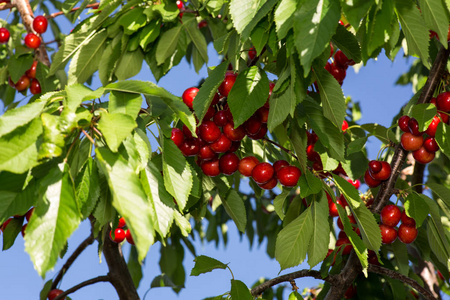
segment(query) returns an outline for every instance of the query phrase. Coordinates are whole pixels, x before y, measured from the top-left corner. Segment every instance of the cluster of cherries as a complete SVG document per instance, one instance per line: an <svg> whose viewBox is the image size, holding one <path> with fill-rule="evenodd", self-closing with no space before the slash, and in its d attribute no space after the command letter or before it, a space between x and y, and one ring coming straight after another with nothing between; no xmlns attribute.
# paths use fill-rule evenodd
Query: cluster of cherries
<svg viewBox="0 0 450 300"><path fill-rule="evenodd" d="M40 94L41 92L41 88L40 83L36 78L36 70L38 62L39 61L34 61L31 66L30 69L26 71L24 75L21 76L19 80L15 83L9 77L9 82L10 86L20 92L26 91L28 87L33 95Z"/></svg>
<svg viewBox="0 0 450 300"><path fill-rule="evenodd" d="M356 63L352 60L348 59L346 55L340 50L338 50L334 55L334 60L332 63L328 62L327 63L325 67L326 70L338 81L341 86L346 76L346 71L348 67L353 65ZM330 44L331 48L330 54L330 58L332 56L334 52L334 48L332 44Z"/></svg>
<svg viewBox="0 0 450 300"><path fill-rule="evenodd" d="M22 219L22 222L24 217L27 222L29 221L34 211L34 207L31 207L25 215L16 215L12 217L7 219L4 223L0 225L0 232L3 232L6 228L12 219ZM25 231L28 223L26 223L22 225L22 228L21 233L24 238L25 234Z"/></svg>
<svg viewBox="0 0 450 300"><path fill-rule="evenodd" d="M378 186L384 181L385 181L390 178L391 172L391 168L390 164L384 161L373 160L369 162L368 169L365 173L364 178L365 183L371 188L374 188Z"/></svg>
<svg viewBox="0 0 450 300"><path fill-rule="evenodd" d="M407 244L411 243L416 239L418 232L416 227L416 223L414 219L407 216L404 210L402 213L396 205L390 204L385 206L382 210L380 214L381 224L379 225L381 230L382 242L385 244L389 244L394 242L398 236L401 242ZM395 227L401 220L401 224L396 231Z"/></svg>
<svg viewBox="0 0 450 300"><path fill-rule="evenodd" d="M398 124L401 130L404 132L401 137L401 146L407 151L412 151L414 159L420 163L425 164L431 162L434 158L436 152L440 149L435 139L436 130L439 123L442 122L447 124L449 122L450 102L450 92L443 92L436 97L438 98L432 98L430 102L436 106L438 110L438 114L433 119L426 131L422 132L419 131L419 125L416 119L410 117L405 115L398 120Z"/></svg>
<svg viewBox="0 0 450 300"><path fill-rule="evenodd" d="M239 149L241 141L245 136L255 140L259 140L265 137L267 132L267 123L269 111L269 102L259 109L243 124L235 128L232 115L226 102L226 98L235 82L237 75L232 72L227 72L224 80L220 86L202 122L196 129L197 138L196 139L185 125L182 129L176 128L172 129L171 139L179 148L185 156L197 156L197 162L205 175L212 177L222 174L231 175L239 170L242 175L252 178L262 189L273 189L279 181L284 186L292 187L296 185L301 174L300 169L283 160L277 161L272 165L266 162L260 162L255 156L250 156L239 159L235 152ZM194 98L198 92L198 88L192 87L185 90L182 96L183 101L192 111ZM271 82L270 86L269 99L274 86Z"/></svg>
<svg viewBox="0 0 450 300"><path fill-rule="evenodd" d="M133 238L129 229L124 229L126 226L126 222L125 220L122 216L119 220L118 225L116 229L110 231L110 237L112 241L116 243L120 243L126 239L128 243L132 244L133 245L135 244Z"/></svg>

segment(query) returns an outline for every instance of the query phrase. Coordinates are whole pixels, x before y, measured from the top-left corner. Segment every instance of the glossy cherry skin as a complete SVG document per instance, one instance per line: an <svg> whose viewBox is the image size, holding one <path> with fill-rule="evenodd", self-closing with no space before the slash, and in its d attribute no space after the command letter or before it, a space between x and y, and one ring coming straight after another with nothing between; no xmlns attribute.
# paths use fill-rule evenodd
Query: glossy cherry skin
<svg viewBox="0 0 450 300"><path fill-rule="evenodd" d="M450 92L443 92L437 96L437 100L436 102L438 110L444 111L445 112L449 112L450 110Z"/></svg>
<svg viewBox="0 0 450 300"><path fill-rule="evenodd" d="M183 131L177 128L173 128L171 132L171 139L175 144L176 146L180 147L184 140L184 136Z"/></svg>
<svg viewBox="0 0 450 300"><path fill-rule="evenodd" d="M380 172L382 168L382 165L380 161L373 160L369 162L369 169L372 174L374 174Z"/></svg>
<svg viewBox="0 0 450 300"><path fill-rule="evenodd" d="M269 109L265 107L260 107L262 108L258 109L257 114L259 118L262 123L266 123L268 122L269 110Z"/></svg>
<svg viewBox="0 0 450 300"><path fill-rule="evenodd" d="M370 175L373 179L381 181L387 180L390 177L391 173L391 167L388 162L383 161L381 162L382 168L378 173L373 173L369 172Z"/></svg>
<svg viewBox="0 0 450 300"><path fill-rule="evenodd" d="M45 32L46 32L48 24L47 18L46 18L43 16L37 16L33 21L33 28L37 33L41 34Z"/></svg>
<svg viewBox="0 0 450 300"><path fill-rule="evenodd" d="M221 95L225 97L228 97L229 93L235 82L237 77L237 75L232 72L227 72L225 76L225 78L221 85L219 86L218 90Z"/></svg>
<svg viewBox="0 0 450 300"><path fill-rule="evenodd" d="M209 145L203 145L200 149L198 155L199 159L204 160L211 160L217 158L217 156L216 152L213 151Z"/></svg>
<svg viewBox="0 0 450 300"><path fill-rule="evenodd" d="M436 141L434 137L428 137L424 140L423 145L423 147L429 152L435 152L439 150L439 146Z"/></svg>
<svg viewBox="0 0 450 300"><path fill-rule="evenodd" d="M1 28L0 29L0 43L7 43L10 37L10 34L9 30L3 27Z"/></svg>
<svg viewBox="0 0 450 300"><path fill-rule="evenodd" d="M273 167L270 163L264 162L260 163L253 168L252 173L252 177L255 182L259 184L263 184L266 183L274 177L275 173L275 171Z"/></svg>
<svg viewBox="0 0 450 300"><path fill-rule="evenodd" d="M295 166L285 166L277 171L276 175L280 183L284 186L288 187L292 187L296 186L301 175L301 173L300 169Z"/></svg>
<svg viewBox="0 0 450 300"><path fill-rule="evenodd" d="M126 235L125 235L127 242L133 245L135 245L135 243L130 231L131 230L126 230Z"/></svg>
<svg viewBox="0 0 450 300"><path fill-rule="evenodd" d="M417 120L413 118L411 118L408 123L409 129L410 132L414 135L418 136L423 134L423 132L420 132L419 129L419 125Z"/></svg>
<svg viewBox="0 0 450 300"><path fill-rule="evenodd" d="M340 50L338 50L335 54L334 58L335 60L335 64L342 68L346 68L349 66L350 62L350 61L344 53Z"/></svg>
<svg viewBox="0 0 450 300"><path fill-rule="evenodd" d="M392 227L388 226L384 224L380 224L379 227L380 227L382 239L382 243L386 244L390 244L395 241L395 240L397 237L397 231Z"/></svg>
<svg viewBox="0 0 450 300"><path fill-rule="evenodd" d="M343 245L344 245L343 248L344 246L342 253L343 255L347 255L350 254L350 253L353 248L350 241L347 236L346 238L338 239L336 242L335 247L337 248Z"/></svg>
<svg viewBox="0 0 450 300"><path fill-rule="evenodd" d="M257 134L251 135L249 133L248 137L254 140L259 140L265 137L268 131L267 124L263 123L260 129Z"/></svg>
<svg viewBox="0 0 450 300"><path fill-rule="evenodd" d="M416 224L415 220L407 215L405 211L403 211L401 216L401 220L402 224L406 225L407 226L411 226L415 227L416 225Z"/></svg>
<svg viewBox="0 0 450 300"><path fill-rule="evenodd" d="M271 178L268 182L261 184L259 184L257 185L263 189L268 190L272 189L277 185L278 181L276 177Z"/></svg>
<svg viewBox="0 0 450 300"><path fill-rule="evenodd" d="M426 164L430 162L434 159L435 155L435 152L428 152L423 146L417 150L413 152L413 156L416 161L423 164Z"/></svg>
<svg viewBox="0 0 450 300"><path fill-rule="evenodd" d="M183 92L182 97L183 102L192 110L193 108L193 102L199 90L198 88L194 87L190 87Z"/></svg>
<svg viewBox="0 0 450 300"><path fill-rule="evenodd" d="M219 128L213 121L207 120L202 123L199 128L200 136L202 140L208 143L210 143L214 142L219 139L220 135L221 137L221 132Z"/></svg>
<svg viewBox="0 0 450 300"><path fill-rule="evenodd" d="M238 157L235 153L231 152L227 153L226 153L220 157L219 162L219 168L222 173L226 175L231 175L238 170L239 162L240 161Z"/></svg>
<svg viewBox="0 0 450 300"><path fill-rule="evenodd" d="M250 117L244 124L244 128L247 134L250 135L255 135L261 130L262 124L262 123L258 117L254 115L255 116Z"/></svg>
<svg viewBox="0 0 450 300"><path fill-rule="evenodd" d="M365 173L364 178L364 182L371 188L373 188L378 187L381 183L381 181L373 179L370 175L369 173L370 173L368 169Z"/></svg>
<svg viewBox="0 0 450 300"><path fill-rule="evenodd" d="M400 128L403 132L409 132L409 128L408 124L410 119L410 117L405 115L401 117L400 117L398 121L398 124Z"/></svg>
<svg viewBox="0 0 450 300"><path fill-rule="evenodd" d="M338 66L334 63L330 64L331 63L327 63L325 67L330 74L337 80L340 85L342 85L344 78L345 80L346 74L346 69Z"/></svg>
<svg viewBox="0 0 450 300"><path fill-rule="evenodd" d="M30 92L34 95L41 94L41 87L39 81L36 79L32 79L31 83L30 84Z"/></svg>
<svg viewBox="0 0 450 300"><path fill-rule="evenodd" d="M226 125L231 119L231 117L229 120L230 113L229 111L221 110L216 112L213 118L214 123L218 126L222 127Z"/></svg>
<svg viewBox="0 0 450 300"><path fill-rule="evenodd" d="M244 138L246 134L245 130L243 126L240 126L236 128L234 128L234 126L232 122L228 122L223 128L223 132L227 138L231 140L232 141L240 141Z"/></svg>
<svg viewBox="0 0 450 300"><path fill-rule="evenodd" d="M191 138L189 139L185 139L179 148L185 156L194 156L198 154L200 150L201 145L199 140L195 138Z"/></svg>
<svg viewBox="0 0 450 300"><path fill-rule="evenodd" d="M438 124L442 121L441 120L437 114L433 119L429 126L428 127L426 131L426 135L427 134L431 137L435 137L435 135L437 128Z"/></svg>
<svg viewBox="0 0 450 300"><path fill-rule="evenodd" d="M244 176L249 177L252 175L252 171L255 166L260 163L258 159L256 157L252 156L249 156L242 158L239 163L238 169L240 173Z"/></svg>
<svg viewBox="0 0 450 300"><path fill-rule="evenodd" d="M401 144L405 151L414 151L419 149L422 145L424 140L422 135L418 136L413 134L409 132L406 132L402 134L401 139Z"/></svg>
<svg viewBox="0 0 450 300"><path fill-rule="evenodd" d="M63 293L63 291L59 289L54 289L50 291L47 296L48 300L52 300L56 298L58 296ZM66 299L64 298L66 297L62 298L62 300Z"/></svg>
<svg viewBox="0 0 450 300"><path fill-rule="evenodd" d="M349 126L347 121L345 120L344 120L341 127L342 131L345 132L348 128Z"/></svg>
<svg viewBox="0 0 450 300"><path fill-rule="evenodd" d="M203 120L209 120L214 117L214 116L216 112L215 108L212 106L210 106L207 111L205 115Z"/></svg>
<svg viewBox="0 0 450 300"><path fill-rule="evenodd" d="M311 133L307 131L307 144L310 145L314 145L318 140L319 139L316 133L313 130Z"/></svg>
<svg viewBox="0 0 450 300"><path fill-rule="evenodd" d="M30 86L30 79L25 75L23 75L15 85L15 87L19 92L24 91Z"/></svg>
<svg viewBox="0 0 450 300"><path fill-rule="evenodd" d="M277 172L282 168L290 165L289 164L287 161L283 160L278 160L273 163L273 165L275 172Z"/></svg>
<svg viewBox="0 0 450 300"><path fill-rule="evenodd" d="M361 184L359 179L357 179L354 181L350 179L346 180L353 185L356 189L359 189L360 185Z"/></svg>
<svg viewBox="0 0 450 300"><path fill-rule="evenodd" d="M184 2L179 0L177 0L176 3L178 9L180 10L184 10L185 8Z"/></svg>
<svg viewBox="0 0 450 300"><path fill-rule="evenodd" d="M34 61L32 64L32 65L29 70L26 71L25 75L30 78L35 78L36 76L36 70L38 62L39 61Z"/></svg>
<svg viewBox="0 0 450 300"><path fill-rule="evenodd" d="M211 149L217 153L223 153L227 152L230 148L232 144L232 141L229 139L222 133L219 138L218 140L211 144L210 145Z"/></svg>
<svg viewBox="0 0 450 300"><path fill-rule="evenodd" d="M120 228L116 228L114 231L114 239L112 236L112 230L110 233L110 237L113 242L120 243L125 239L125 236L126 234L124 230Z"/></svg>
<svg viewBox="0 0 450 300"><path fill-rule="evenodd" d="M202 162L200 166L204 174L208 176L213 177L217 176L220 174L219 161L218 159L214 159L216 160L206 161Z"/></svg>
<svg viewBox="0 0 450 300"><path fill-rule="evenodd" d="M39 47L41 43L41 40L36 34L32 33L28 33L25 37L24 41L26 46L30 48L35 49Z"/></svg>
<svg viewBox="0 0 450 300"><path fill-rule="evenodd" d="M120 219L119 217L118 226L120 228L124 228L126 226L126 222L124 218L122 216Z"/></svg>
<svg viewBox="0 0 450 300"><path fill-rule="evenodd" d="M232 141L231 148L230 146L229 152L235 152L240 148L241 142L242 141Z"/></svg>
<svg viewBox="0 0 450 300"><path fill-rule="evenodd" d="M410 226L403 224L401 224L398 229L398 237L402 243L409 244L413 242L416 238L418 234L418 232L415 226Z"/></svg>
<svg viewBox="0 0 450 300"><path fill-rule="evenodd" d="M401 218L401 212L399 208L395 205L391 204L384 206L380 213L381 221L384 224L391 227L395 227L399 222Z"/></svg>

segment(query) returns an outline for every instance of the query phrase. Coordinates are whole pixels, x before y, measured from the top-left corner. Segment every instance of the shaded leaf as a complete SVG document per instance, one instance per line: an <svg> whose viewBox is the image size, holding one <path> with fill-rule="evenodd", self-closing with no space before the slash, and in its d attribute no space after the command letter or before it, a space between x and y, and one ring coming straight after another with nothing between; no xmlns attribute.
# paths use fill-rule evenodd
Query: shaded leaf
<svg viewBox="0 0 450 300"><path fill-rule="evenodd" d="M202 256L198 256L194 259L195 263L195 264L191 272L190 276L197 276L205 273L210 272L215 269L225 269L227 268L227 264L225 264L213 258L207 256L201 255Z"/></svg>
<svg viewBox="0 0 450 300"><path fill-rule="evenodd" d="M236 225L239 231L244 232L246 227L247 222L247 218L246 211L243 200L239 195L233 188L228 191L226 198L222 198L222 203L228 215L232 218Z"/></svg>

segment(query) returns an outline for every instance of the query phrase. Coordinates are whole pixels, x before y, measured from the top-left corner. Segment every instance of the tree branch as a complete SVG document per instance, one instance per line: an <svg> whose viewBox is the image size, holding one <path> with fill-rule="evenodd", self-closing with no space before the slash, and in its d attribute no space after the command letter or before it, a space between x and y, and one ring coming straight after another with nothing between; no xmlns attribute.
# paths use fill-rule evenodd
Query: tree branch
<svg viewBox="0 0 450 300"><path fill-rule="evenodd" d="M100 282L108 282L110 281L110 277L107 275L102 275L104 276L99 276L95 278L90 279L79 284L65 291L53 299L56 300L60 300L64 298L66 296L77 291L78 290L86 286L94 284Z"/></svg>
<svg viewBox="0 0 450 300"><path fill-rule="evenodd" d="M64 13L63 11L59 11L59 12L54 13L48 16L47 15L47 19L51 19L56 17L60 15L63 15ZM98 8L100 3L92 3L94 4L89 4L85 7L82 9L91 8ZM72 9L71 8L70 12L74 12L80 9L81 9L81 7L77 7Z"/></svg>

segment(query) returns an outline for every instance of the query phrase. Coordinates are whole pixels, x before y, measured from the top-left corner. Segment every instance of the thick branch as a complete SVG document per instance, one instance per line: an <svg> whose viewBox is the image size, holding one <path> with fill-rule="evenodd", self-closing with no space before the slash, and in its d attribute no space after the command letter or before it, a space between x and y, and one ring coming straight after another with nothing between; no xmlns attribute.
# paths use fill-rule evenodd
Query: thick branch
<svg viewBox="0 0 450 300"><path fill-rule="evenodd" d="M380 266L374 265L369 265L368 271L374 273L387 276L393 279L396 279L401 281L407 284L415 289L425 297L425 299L432 300L436 300L436 298L427 290L421 286L414 280L397 272Z"/></svg>
<svg viewBox="0 0 450 300"><path fill-rule="evenodd" d="M93 243L95 239L94 238L93 233L91 233L91 235L82 242L75 250L72 254L67 260L65 264L63 266L54 280L52 284L51 289L55 289L61 280L64 275L71 266L76 259L87 247Z"/></svg>
<svg viewBox="0 0 450 300"><path fill-rule="evenodd" d="M108 282L110 281L110 277L107 275L103 275L105 276L101 276L94 278L90 279L79 284L65 291L61 294L54 298L54 300L59 300L64 298L65 296L75 292L80 289L86 286L94 284L100 282Z"/></svg>
<svg viewBox="0 0 450 300"><path fill-rule="evenodd" d="M252 289L250 293L254 296L257 296L263 293L264 291L273 286L283 282L289 282L295 279L305 277L311 277L333 283L334 276L330 276L323 278L319 271L311 270L302 270L291 273L287 274L271 279Z"/></svg>
<svg viewBox="0 0 450 300"><path fill-rule="evenodd" d="M11 9L15 7L13 4L9 3L1 3L0 6L0 10L4 10Z"/></svg>

